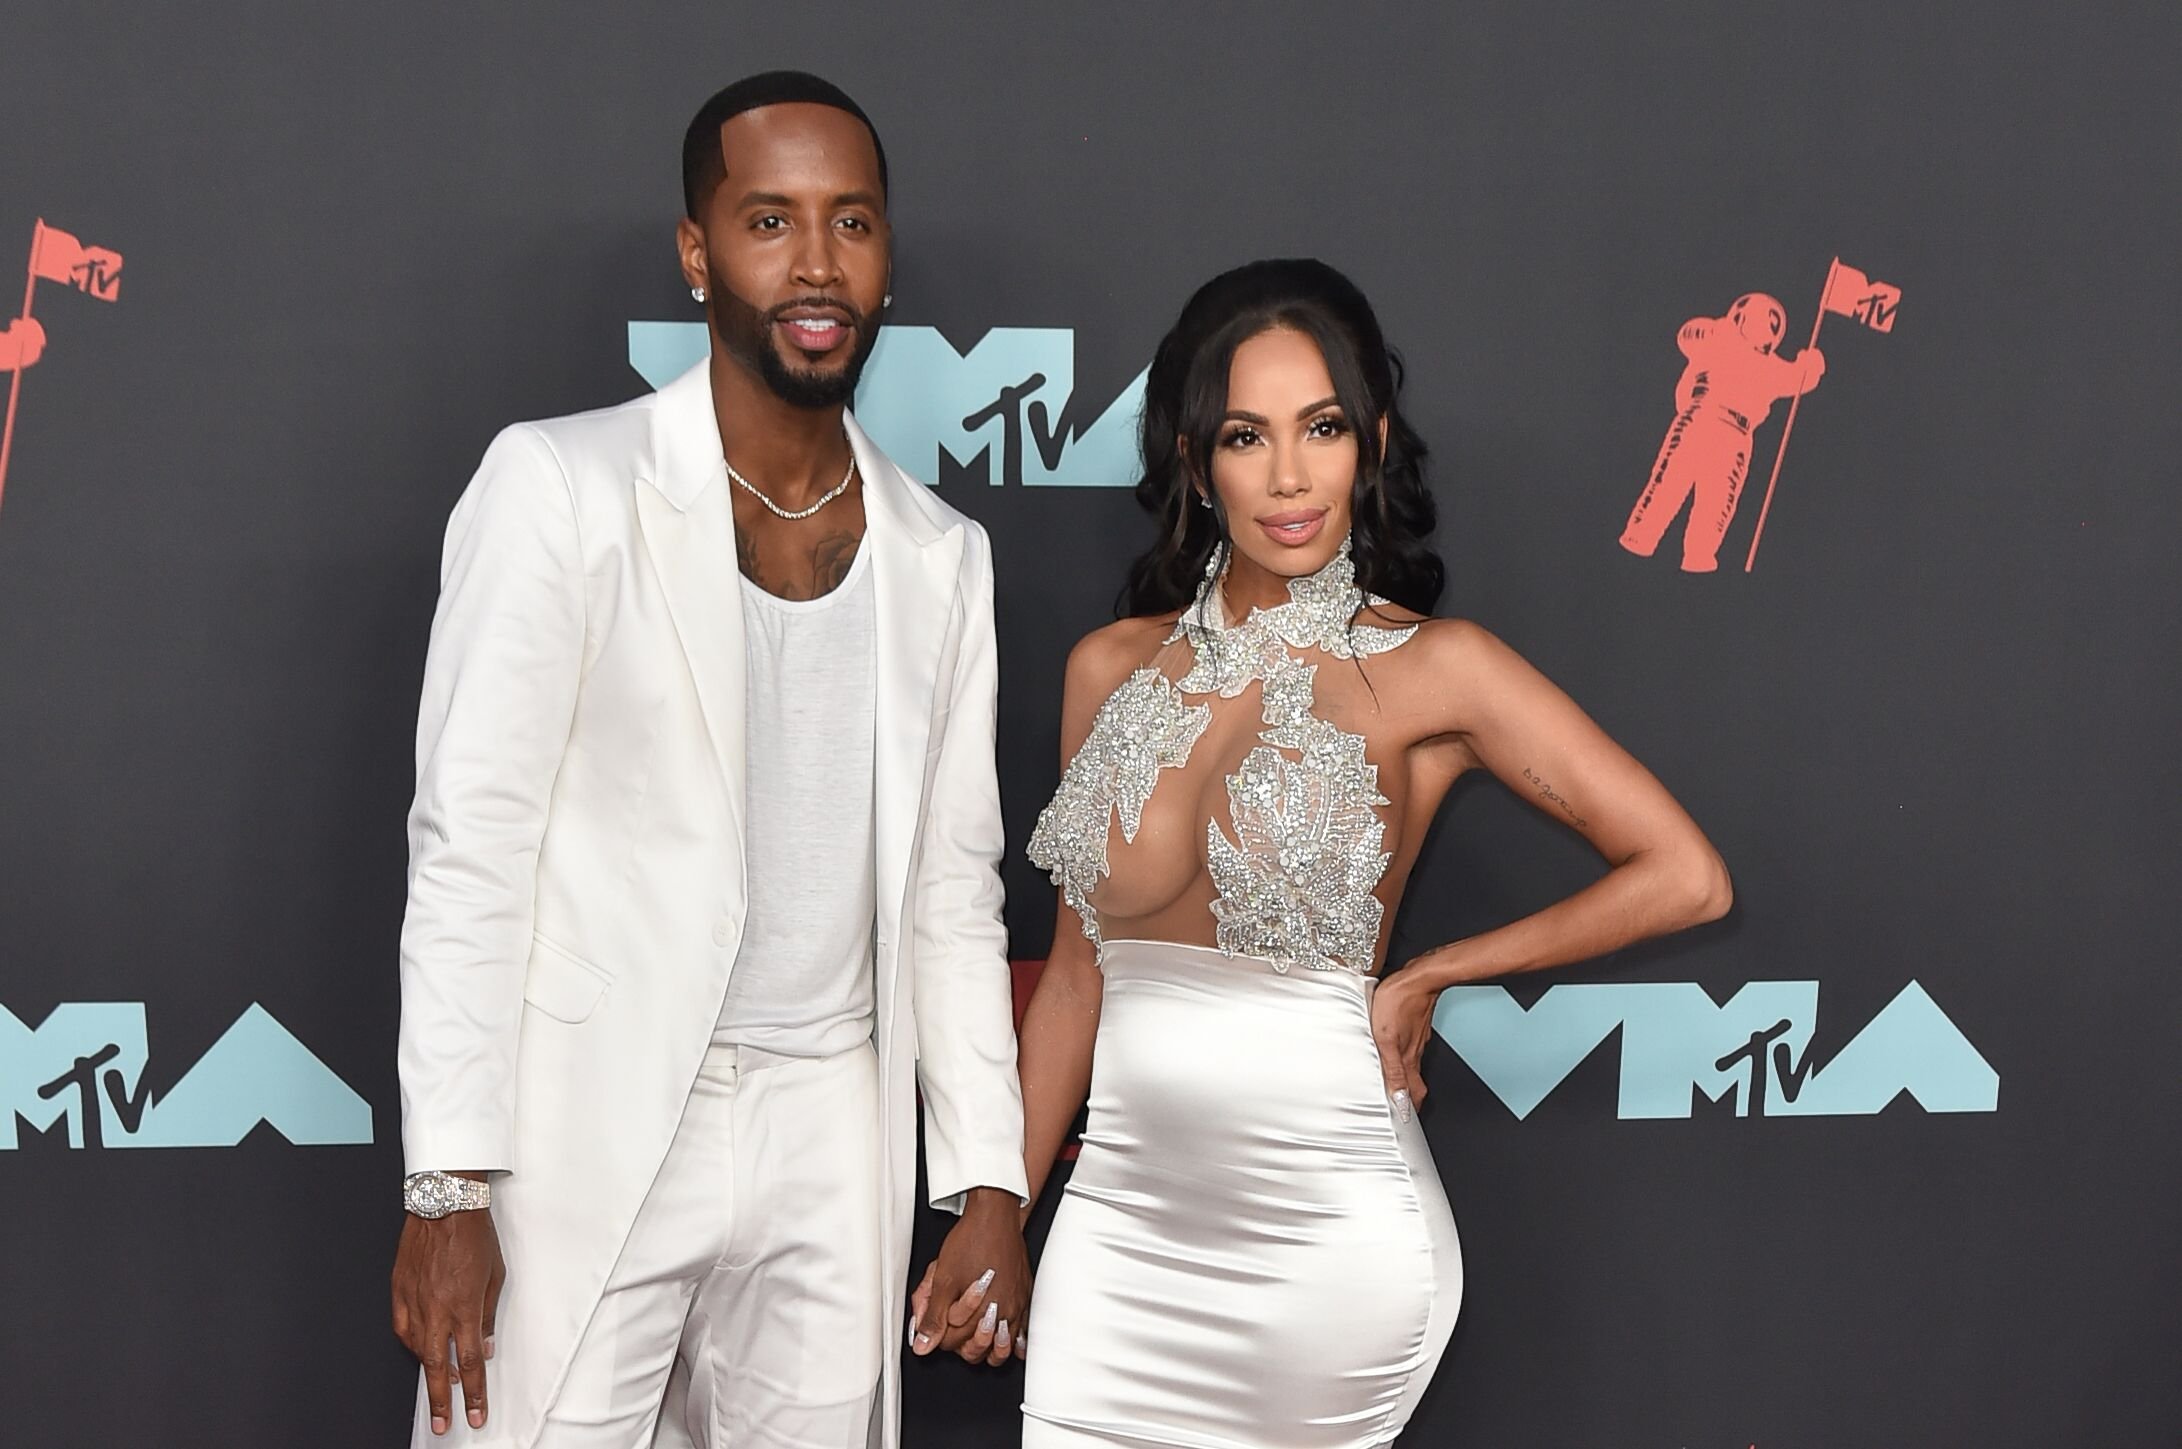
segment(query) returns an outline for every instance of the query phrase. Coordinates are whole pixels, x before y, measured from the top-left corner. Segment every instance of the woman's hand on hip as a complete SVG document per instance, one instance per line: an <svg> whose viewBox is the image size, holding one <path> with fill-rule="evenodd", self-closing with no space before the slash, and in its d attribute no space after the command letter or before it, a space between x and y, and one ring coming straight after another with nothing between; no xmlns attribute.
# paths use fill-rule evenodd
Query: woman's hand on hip
<svg viewBox="0 0 2182 1449"><path fill-rule="evenodd" d="M1372 1033L1377 1047L1388 1094L1398 1120L1407 1122L1424 1100L1427 1090L1421 1071L1421 1055L1433 1031L1432 1019L1439 991L1422 985L1423 976L1405 970L1392 973L1375 986L1371 1009Z"/></svg>

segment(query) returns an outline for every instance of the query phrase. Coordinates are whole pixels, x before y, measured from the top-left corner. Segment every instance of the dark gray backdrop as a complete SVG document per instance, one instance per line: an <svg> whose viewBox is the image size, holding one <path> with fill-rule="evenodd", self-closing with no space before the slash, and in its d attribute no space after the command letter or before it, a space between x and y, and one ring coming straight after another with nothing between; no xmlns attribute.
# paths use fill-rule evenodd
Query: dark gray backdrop
<svg viewBox="0 0 2182 1449"><path fill-rule="evenodd" d="M295 1147L263 1128L234 1150L89 1151L31 1132L0 1158L0 1441L44 1445L392 1445L403 1432L410 1376L385 1324L399 1162L392 1043L412 718L444 516L495 428L633 395L624 324L693 316L670 257L680 127L718 83L776 63L820 69L859 95L889 140L900 251L895 322L938 326L965 349L990 326L1074 327L1079 392L1100 406L1133 375L1193 284L1252 255L1316 253L1361 281L1411 365L1410 411L1434 447L1452 611L1482 619L1560 681L1678 792L1731 861L1740 904L1723 925L1559 980L1822 983L1821 1062L1914 978L2001 1076L1997 1112L1746 1119L1700 1097L1692 1120L1618 1120L1613 1042L1521 1122L1445 1047L1432 1060L1431 1135L1464 1232L1470 1289L1452 1351L1406 1443L1511 1446L2171 1445L2177 1419L2175 975L2176 613L2177 24L2170 6L1538 4L856 8L828 5L138 6L21 2L0 18L0 309L40 216L128 259L118 304L39 286L51 351L27 374L0 520L0 1004L34 1027L60 1002L145 1002L159 1092L256 1001L374 1106L372 1146ZM1799 344L1834 254L1904 290L1891 336L1828 320L1829 375L1801 413L1755 573L1740 570L1785 405L1760 435L1754 484L1711 578L1614 544L1672 412L1676 327L1753 289L1779 296ZM1052 784L1060 667L1068 641L1103 618L1142 527L1124 490L994 488L981 466L940 480L996 537L1003 665L1003 783L1014 852ZM1424 945L1548 903L1597 869L1580 843L1489 782L1458 790L1418 873L1397 945ZM911 1445L1008 1444L1018 1377L919 1363L909 1375ZM1043 953L1052 895L1012 851L1010 920L1019 956Z"/></svg>

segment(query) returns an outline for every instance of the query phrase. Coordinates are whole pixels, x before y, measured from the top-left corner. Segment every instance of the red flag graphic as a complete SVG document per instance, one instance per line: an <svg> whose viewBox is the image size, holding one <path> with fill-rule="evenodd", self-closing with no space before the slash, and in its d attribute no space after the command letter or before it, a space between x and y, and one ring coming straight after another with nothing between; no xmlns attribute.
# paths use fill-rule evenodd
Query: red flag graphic
<svg viewBox="0 0 2182 1449"><path fill-rule="evenodd" d="M1823 303L1824 310L1850 317L1879 332L1891 332L1901 295L1899 288L1882 282L1874 282L1859 270L1845 265L1837 264L1827 287Z"/></svg>
<svg viewBox="0 0 2182 1449"><path fill-rule="evenodd" d="M117 301L123 260L119 253L100 247L86 247L68 232L40 225L31 263L33 277L64 283L103 301Z"/></svg>
<svg viewBox="0 0 2182 1449"><path fill-rule="evenodd" d="M1892 330L1901 295L1899 287L1873 281L1858 269L1841 264L1837 255L1831 264L1807 349L1815 349L1820 328L1827 313L1847 316L1878 332L1888 333ZM1746 574L1754 567L1755 555L1763 530L1801 398L1800 392L1791 402L1789 412L1745 566Z"/></svg>
<svg viewBox="0 0 2182 1449"><path fill-rule="evenodd" d="M4 489L24 372L38 361L46 341L43 326L31 316L37 280L58 281L105 302L117 301L123 260L121 254L102 247L87 247L72 234L46 225L41 218L34 225L21 314L0 330L0 356L10 376L4 422L0 424L0 491Z"/></svg>

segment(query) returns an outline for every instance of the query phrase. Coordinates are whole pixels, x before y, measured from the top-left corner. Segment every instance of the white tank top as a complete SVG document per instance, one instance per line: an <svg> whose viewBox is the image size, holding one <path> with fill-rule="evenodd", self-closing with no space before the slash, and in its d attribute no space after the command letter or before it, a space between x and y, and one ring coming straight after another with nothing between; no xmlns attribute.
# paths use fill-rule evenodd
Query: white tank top
<svg viewBox="0 0 2182 1449"><path fill-rule="evenodd" d="M714 1040L799 1057L830 1056L870 1040L874 1027L875 828L874 824L875 608L866 540L842 583L826 596L806 601L782 600L742 578L746 657L746 825L747 919Z"/></svg>

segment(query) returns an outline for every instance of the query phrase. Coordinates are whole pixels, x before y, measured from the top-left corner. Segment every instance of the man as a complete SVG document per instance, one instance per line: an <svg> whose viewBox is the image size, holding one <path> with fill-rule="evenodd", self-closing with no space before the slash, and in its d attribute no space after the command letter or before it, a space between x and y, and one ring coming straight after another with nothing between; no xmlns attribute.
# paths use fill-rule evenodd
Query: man
<svg viewBox="0 0 2182 1449"><path fill-rule="evenodd" d="M1002 1358L1029 1292L1018 1214L1025 1188L1000 890L991 561L985 533L896 470L844 412L888 298L891 251L884 152L856 103L818 78L784 71L745 79L706 103L685 139L681 268L712 324L710 359L654 395L614 409L508 429L493 443L450 523L421 706L400 1045L409 1208L394 1274L394 1327L423 1363L414 1444L582 1446L896 1443L897 1369L921 1081L931 1194L962 1214L934 1265L934 1301L955 1307L912 1328L917 1346Z"/></svg>

